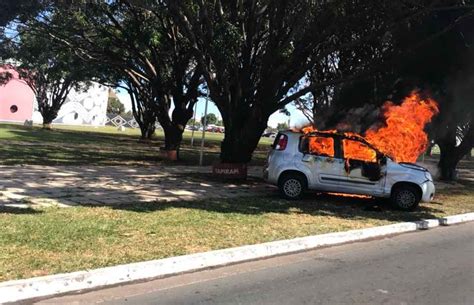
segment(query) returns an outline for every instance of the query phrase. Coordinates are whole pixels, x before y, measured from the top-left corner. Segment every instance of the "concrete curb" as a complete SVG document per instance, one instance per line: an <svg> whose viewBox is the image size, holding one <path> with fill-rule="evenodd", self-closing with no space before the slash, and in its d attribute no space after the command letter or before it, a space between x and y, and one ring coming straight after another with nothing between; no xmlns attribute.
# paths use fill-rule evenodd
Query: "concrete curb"
<svg viewBox="0 0 474 305"><path fill-rule="evenodd" d="M377 227L311 236L287 240L278 241L213 251L149 261L76 272L39 277L29 279L9 281L0 284L0 303L13 302L91 289L143 280L163 277L241 262L297 252L327 246L334 245L407 232L411 232L421 229L426 229L437 226L441 223L450 224L474 220L474 213L469 213L438 219L432 219L413 222L407 222Z"/></svg>
<svg viewBox="0 0 474 305"><path fill-rule="evenodd" d="M444 217L445 218L440 218L440 224L444 226L470 221L474 221L474 213L465 213L467 214L462 214Z"/></svg>

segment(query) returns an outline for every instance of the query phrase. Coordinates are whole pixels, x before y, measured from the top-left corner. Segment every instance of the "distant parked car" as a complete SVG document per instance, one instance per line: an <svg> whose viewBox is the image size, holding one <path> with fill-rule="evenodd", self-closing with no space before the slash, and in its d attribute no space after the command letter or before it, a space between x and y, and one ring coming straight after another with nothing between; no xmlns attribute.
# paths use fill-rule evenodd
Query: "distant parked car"
<svg viewBox="0 0 474 305"><path fill-rule="evenodd" d="M214 124L210 124L206 126L206 131L218 133L224 133L225 130L224 127L215 125Z"/></svg>
<svg viewBox="0 0 474 305"><path fill-rule="evenodd" d="M200 127L196 126L189 125L187 126L186 127L187 130L191 130L192 132L192 130L197 131L200 129L198 128Z"/></svg>
<svg viewBox="0 0 474 305"><path fill-rule="evenodd" d="M264 178L270 183L277 185L283 197L289 199L299 199L307 189L329 192L364 195L383 198L389 198L394 206L402 210L414 210L418 206L420 201L428 202L433 199L435 192L432 176L428 170L415 164L407 163L398 163L382 153L368 143L362 138L347 136L343 134L314 132L309 134L298 133L287 131L278 134L269 153L264 171ZM362 151L359 157L352 155L349 159L346 150ZM311 149L315 147L319 148L315 151Z"/></svg>

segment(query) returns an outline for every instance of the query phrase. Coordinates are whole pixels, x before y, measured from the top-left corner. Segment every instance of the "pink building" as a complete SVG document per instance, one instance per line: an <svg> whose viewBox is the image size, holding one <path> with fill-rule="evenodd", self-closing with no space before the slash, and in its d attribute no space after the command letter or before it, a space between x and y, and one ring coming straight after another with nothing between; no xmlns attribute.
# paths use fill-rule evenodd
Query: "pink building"
<svg viewBox="0 0 474 305"><path fill-rule="evenodd" d="M31 120L33 115L33 108L34 94L30 87L23 81L19 79L18 73L12 69L0 67L0 73L7 71L13 75L13 78L6 84L0 86L0 121L24 122L26 120Z"/></svg>

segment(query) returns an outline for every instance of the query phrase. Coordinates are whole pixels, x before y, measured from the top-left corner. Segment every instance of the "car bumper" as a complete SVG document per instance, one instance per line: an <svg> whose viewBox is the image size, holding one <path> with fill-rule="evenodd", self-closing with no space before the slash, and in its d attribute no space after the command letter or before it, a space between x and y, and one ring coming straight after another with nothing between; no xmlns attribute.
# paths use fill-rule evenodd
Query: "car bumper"
<svg viewBox="0 0 474 305"><path fill-rule="evenodd" d="M433 182L431 181L426 181L421 185L422 191L422 196L421 201L424 202L429 202L433 200L435 193L435 187Z"/></svg>

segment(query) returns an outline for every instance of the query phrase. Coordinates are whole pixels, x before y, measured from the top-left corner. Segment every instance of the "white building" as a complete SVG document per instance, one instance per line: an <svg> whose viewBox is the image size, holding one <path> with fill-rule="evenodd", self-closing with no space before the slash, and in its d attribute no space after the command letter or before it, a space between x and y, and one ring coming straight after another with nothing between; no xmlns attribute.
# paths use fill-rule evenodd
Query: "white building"
<svg viewBox="0 0 474 305"><path fill-rule="evenodd" d="M79 91L71 90L65 102L59 111L58 116L53 122L53 124L78 125L84 125L101 126L105 125L107 117L107 106L109 94L109 88L94 82L86 91ZM33 122L38 123L42 123L42 117L38 110L37 103L35 100L34 105Z"/></svg>

